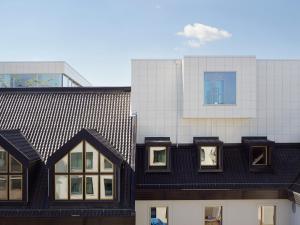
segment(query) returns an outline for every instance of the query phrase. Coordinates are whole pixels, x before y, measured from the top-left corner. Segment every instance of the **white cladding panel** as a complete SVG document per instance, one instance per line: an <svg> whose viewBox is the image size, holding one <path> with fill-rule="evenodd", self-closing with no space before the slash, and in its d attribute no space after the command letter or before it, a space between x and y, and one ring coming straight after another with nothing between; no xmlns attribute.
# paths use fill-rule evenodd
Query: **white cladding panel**
<svg viewBox="0 0 300 225"><path fill-rule="evenodd" d="M300 138L300 103L299 99L300 93L300 60L256 60L256 118L184 118L183 113L183 77L180 60L132 60L132 112L137 114L138 123L137 132L137 143L144 143L144 137L151 136L165 136L170 137L173 143L192 143L194 136L219 136L222 141L229 143L239 143L242 136L268 136L269 139L278 142L299 142ZM191 92L198 93L193 89L196 87L190 86ZM197 96L190 96L190 99L197 99Z"/></svg>
<svg viewBox="0 0 300 225"><path fill-rule="evenodd" d="M184 57L183 84L183 117L186 118L251 118L256 117L256 57ZM204 100L204 72L236 72L236 104L232 105L205 105Z"/></svg>
<svg viewBox="0 0 300 225"><path fill-rule="evenodd" d="M136 224L141 225L150 225L150 207L163 206L167 206L169 210L169 221L168 225L204 225L204 211L206 206L223 206L223 225L254 225L258 224L258 207L262 205L276 205L276 217L277 221L276 225L299 225L299 221L295 223L291 220L291 203L287 200L202 200L204 201L197 200L187 201L136 201Z"/></svg>

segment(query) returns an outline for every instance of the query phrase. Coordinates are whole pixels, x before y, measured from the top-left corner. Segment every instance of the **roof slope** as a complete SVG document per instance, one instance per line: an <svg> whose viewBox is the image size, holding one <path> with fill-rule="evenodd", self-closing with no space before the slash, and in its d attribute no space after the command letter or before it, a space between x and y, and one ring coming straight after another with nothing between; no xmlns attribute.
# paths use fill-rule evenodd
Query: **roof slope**
<svg viewBox="0 0 300 225"><path fill-rule="evenodd" d="M277 146L273 151L273 172L259 173L250 172L246 154L241 145L233 146L228 146L224 145L224 171L216 173L198 173L197 153L195 145L179 145L179 147L173 146L171 147L172 161L172 173L144 173L144 146L137 146L137 160L136 171L137 188L167 188L206 189L230 189L253 188L271 188L286 189L294 182L295 178L300 170L300 149L296 147L292 148Z"/></svg>
<svg viewBox="0 0 300 225"><path fill-rule="evenodd" d="M0 89L0 129L19 129L33 146L40 154L46 162L48 157L70 139L83 128L94 129L122 154L126 161L132 165L134 160L133 150L134 146L132 134L134 132L132 126L133 120L130 116L130 88L123 87L117 88L111 88L38 88L16 89Z"/></svg>
<svg viewBox="0 0 300 225"><path fill-rule="evenodd" d="M31 145L26 139L20 131L21 130L0 130L0 136L6 140L8 142L15 147L15 149L19 151L27 160L33 162L41 159L41 157L39 154Z"/></svg>

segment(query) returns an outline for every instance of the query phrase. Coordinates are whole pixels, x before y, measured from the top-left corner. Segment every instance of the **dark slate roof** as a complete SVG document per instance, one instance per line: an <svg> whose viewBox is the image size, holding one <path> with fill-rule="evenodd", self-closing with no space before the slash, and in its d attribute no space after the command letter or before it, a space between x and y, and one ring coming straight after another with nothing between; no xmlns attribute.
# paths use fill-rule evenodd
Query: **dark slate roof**
<svg viewBox="0 0 300 225"><path fill-rule="evenodd" d="M0 137L1 137L6 141L10 143L18 152L30 162L41 160L41 156L39 154L32 146L23 135L20 130L0 130Z"/></svg>
<svg viewBox="0 0 300 225"><path fill-rule="evenodd" d="M145 149L144 145L137 146L136 163L136 172L137 188L144 188L197 189L230 189L253 188L282 188L287 189L294 181L300 170L300 147L277 146L273 151L273 172L258 173L250 172L245 149L240 145L234 145L230 146L224 145L224 172L208 173L198 173L197 152L194 144L176 146L172 145L171 150L172 166L171 173L156 173L144 172L144 155Z"/></svg>
<svg viewBox="0 0 300 225"><path fill-rule="evenodd" d="M94 129L122 154L122 155L132 166L134 163L134 132L134 124L135 120L130 116L130 87L118 87L112 88L108 87L102 88L98 87L92 88L83 87L85 88L40 88L0 89L0 129L19 129L42 157L46 162L50 155L58 149L78 132L83 128Z"/></svg>

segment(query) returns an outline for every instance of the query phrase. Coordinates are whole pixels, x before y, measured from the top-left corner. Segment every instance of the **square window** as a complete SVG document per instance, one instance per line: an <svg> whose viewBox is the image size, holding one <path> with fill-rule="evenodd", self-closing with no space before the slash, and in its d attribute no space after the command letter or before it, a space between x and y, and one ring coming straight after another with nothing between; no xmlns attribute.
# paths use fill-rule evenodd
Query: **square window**
<svg viewBox="0 0 300 225"><path fill-rule="evenodd" d="M236 72L205 72L204 75L204 103L213 105L214 104L236 104Z"/></svg>
<svg viewBox="0 0 300 225"><path fill-rule="evenodd" d="M276 206L260 206L258 210L258 215L259 225L275 225L276 223Z"/></svg>
<svg viewBox="0 0 300 225"><path fill-rule="evenodd" d="M83 197L82 188L83 190L83 184L82 175L73 175L71 176L70 177L70 199L82 199Z"/></svg>
<svg viewBox="0 0 300 225"><path fill-rule="evenodd" d="M150 147L150 166L167 166L167 150L165 146L159 146L155 147Z"/></svg>
<svg viewBox="0 0 300 225"><path fill-rule="evenodd" d="M22 173L22 167L21 163L18 162L14 157L10 156L10 172L13 173Z"/></svg>
<svg viewBox="0 0 300 225"><path fill-rule="evenodd" d="M67 200L68 198L68 176L66 175L56 175L55 178L55 199L58 200Z"/></svg>
<svg viewBox="0 0 300 225"><path fill-rule="evenodd" d="M252 149L252 165L266 165L268 164L267 155L267 147L265 146L253 146Z"/></svg>
<svg viewBox="0 0 300 225"><path fill-rule="evenodd" d="M9 194L9 199L12 200L22 200L22 176L18 175L13 175L11 176L10 177L10 182L9 187L10 185Z"/></svg>
<svg viewBox="0 0 300 225"><path fill-rule="evenodd" d="M205 207L205 220L204 225L221 225L222 223L222 206L213 206L211 207Z"/></svg>
<svg viewBox="0 0 300 225"><path fill-rule="evenodd" d="M8 184L7 180L7 176L5 175L1 175L0 178L0 200L6 200L8 199L8 195L7 197L8 194L7 185Z"/></svg>
<svg viewBox="0 0 300 225"><path fill-rule="evenodd" d="M100 198L98 196L98 176L96 175L86 175L86 193L85 198L88 199L96 199Z"/></svg>
<svg viewBox="0 0 300 225"><path fill-rule="evenodd" d="M6 151L0 147L0 172L4 173L7 172L7 155L8 155Z"/></svg>
<svg viewBox="0 0 300 225"><path fill-rule="evenodd" d="M200 149L200 158L201 162L200 162L201 167L216 167L218 165L217 158L218 158L217 153L218 155L217 147L215 146L201 146Z"/></svg>
<svg viewBox="0 0 300 225"><path fill-rule="evenodd" d="M113 188L113 175L101 175L101 188L100 195L101 199L108 200L114 199L113 198L114 193Z"/></svg>
<svg viewBox="0 0 300 225"><path fill-rule="evenodd" d="M150 225L157 225L155 224L164 225L168 225L168 207L151 207L150 210Z"/></svg>

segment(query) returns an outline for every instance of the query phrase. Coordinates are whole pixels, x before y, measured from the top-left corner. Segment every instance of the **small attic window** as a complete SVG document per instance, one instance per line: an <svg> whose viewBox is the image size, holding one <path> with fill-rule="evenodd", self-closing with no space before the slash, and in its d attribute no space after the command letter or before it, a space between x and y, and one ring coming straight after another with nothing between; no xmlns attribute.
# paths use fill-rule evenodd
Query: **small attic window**
<svg viewBox="0 0 300 225"><path fill-rule="evenodd" d="M152 138L148 137L150 138L145 138L146 150L145 158L147 163L147 167L145 171L162 172L170 171L171 162L170 161L170 145L171 143L169 138Z"/></svg>
<svg viewBox="0 0 300 225"><path fill-rule="evenodd" d="M198 158L199 172L219 172L223 171L223 142L222 142L217 138L219 137L194 137L194 143L196 146Z"/></svg>
<svg viewBox="0 0 300 225"><path fill-rule="evenodd" d="M267 150L268 150L267 146L253 146L252 149L252 165L267 165L268 163Z"/></svg>

